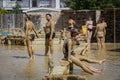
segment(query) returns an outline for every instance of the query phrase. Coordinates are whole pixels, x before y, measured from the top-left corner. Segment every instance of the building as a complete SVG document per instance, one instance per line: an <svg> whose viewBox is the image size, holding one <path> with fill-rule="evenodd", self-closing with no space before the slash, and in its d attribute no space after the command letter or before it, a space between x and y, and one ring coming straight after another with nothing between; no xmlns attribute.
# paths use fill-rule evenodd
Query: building
<svg viewBox="0 0 120 80"><path fill-rule="evenodd" d="M61 12L61 10L70 9L64 6L66 5L61 1L63 0L0 0L0 7L2 7L7 10L12 10L13 6L14 8L16 4L16 2L21 6L21 10L25 13L31 14L32 16L32 20L34 23L37 30L42 28L45 24L46 23L46 19L45 17L46 13L50 13L54 16L53 17L54 20L56 24L58 22L56 21L60 18ZM23 15L19 14L21 15L17 14L18 15L11 14L1 15L3 14L0 15L0 20L1 28L7 28L7 29L19 27L24 27L24 13Z"/></svg>
<svg viewBox="0 0 120 80"><path fill-rule="evenodd" d="M61 1L63 0L0 0L0 7L2 7L6 9L7 10L12 10L12 6L13 8L16 4L17 1L18 3L21 7L21 9L24 11L22 12L27 12L28 11L41 9L48 10L60 11L62 9L67 9L69 8L65 8L65 4Z"/></svg>

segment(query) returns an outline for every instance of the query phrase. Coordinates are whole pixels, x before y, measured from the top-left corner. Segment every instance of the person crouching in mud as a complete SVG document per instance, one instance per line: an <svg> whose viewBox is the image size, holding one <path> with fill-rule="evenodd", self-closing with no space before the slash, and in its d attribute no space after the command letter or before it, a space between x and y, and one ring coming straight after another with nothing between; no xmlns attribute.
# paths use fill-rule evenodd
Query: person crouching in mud
<svg viewBox="0 0 120 80"><path fill-rule="evenodd" d="M86 72L92 74L96 73L100 73L101 71L101 70L93 68L93 67L88 66L83 63L83 61L90 63L94 63L101 64L106 60L99 60L101 61L93 60L89 59L80 55L74 53L73 48L73 42L77 40L79 37L78 32L75 32L78 30L73 29L72 31L71 29L71 33L68 29L66 32L66 35L67 37L64 41L63 47L64 59L70 62L70 72L73 72L73 64L74 64L80 67ZM72 34L70 37L69 34L72 33Z"/></svg>
<svg viewBox="0 0 120 80"><path fill-rule="evenodd" d="M33 23L30 19L30 17L31 15L26 14L25 21L26 21L25 24L25 29L26 41L28 52L29 58L32 59L35 57L33 56L34 54L33 42L35 38L35 34L38 39L38 35L34 28L35 27Z"/></svg>

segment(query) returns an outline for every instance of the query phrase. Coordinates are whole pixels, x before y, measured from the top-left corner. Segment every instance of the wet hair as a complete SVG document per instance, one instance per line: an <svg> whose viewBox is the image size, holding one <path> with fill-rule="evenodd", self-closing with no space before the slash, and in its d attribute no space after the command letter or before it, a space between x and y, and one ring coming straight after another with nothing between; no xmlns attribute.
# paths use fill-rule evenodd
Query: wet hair
<svg viewBox="0 0 120 80"><path fill-rule="evenodd" d="M102 23L104 20L104 18L100 18L99 22L97 23Z"/></svg>
<svg viewBox="0 0 120 80"><path fill-rule="evenodd" d="M28 20L26 19L31 20L31 14L24 14L26 15L25 20Z"/></svg>
<svg viewBox="0 0 120 80"><path fill-rule="evenodd" d="M91 19L93 18L90 16L88 16L88 20Z"/></svg>
<svg viewBox="0 0 120 80"><path fill-rule="evenodd" d="M101 18L102 23L104 21L106 20L103 18Z"/></svg>
<svg viewBox="0 0 120 80"><path fill-rule="evenodd" d="M46 16L49 15L48 16L52 17L52 15L48 13L49 14L46 14Z"/></svg>

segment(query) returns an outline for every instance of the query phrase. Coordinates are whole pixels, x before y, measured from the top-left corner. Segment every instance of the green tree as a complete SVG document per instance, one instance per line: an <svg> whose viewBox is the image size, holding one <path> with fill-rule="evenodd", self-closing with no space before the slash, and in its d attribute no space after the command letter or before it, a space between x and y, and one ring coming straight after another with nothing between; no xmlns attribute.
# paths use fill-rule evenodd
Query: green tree
<svg viewBox="0 0 120 80"><path fill-rule="evenodd" d="M120 7L119 2L120 4L120 0L61 0L66 3L67 6L74 10L88 9L93 10L98 9L111 8L119 8Z"/></svg>
<svg viewBox="0 0 120 80"><path fill-rule="evenodd" d="M12 13L19 14L23 13L22 12L21 8L20 10L21 7L18 2L16 2L16 6L12 8Z"/></svg>
<svg viewBox="0 0 120 80"><path fill-rule="evenodd" d="M8 14L9 12L3 8L0 8L0 14Z"/></svg>

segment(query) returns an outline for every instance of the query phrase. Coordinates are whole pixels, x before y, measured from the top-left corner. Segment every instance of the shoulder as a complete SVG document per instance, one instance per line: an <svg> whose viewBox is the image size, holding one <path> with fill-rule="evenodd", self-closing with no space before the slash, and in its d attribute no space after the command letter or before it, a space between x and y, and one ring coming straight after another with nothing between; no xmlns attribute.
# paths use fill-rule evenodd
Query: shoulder
<svg viewBox="0 0 120 80"><path fill-rule="evenodd" d="M98 28L100 25L100 23L98 23L97 26Z"/></svg>
<svg viewBox="0 0 120 80"><path fill-rule="evenodd" d="M49 21L51 22L49 23L54 24L54 21L52 20Z"/></svg>

